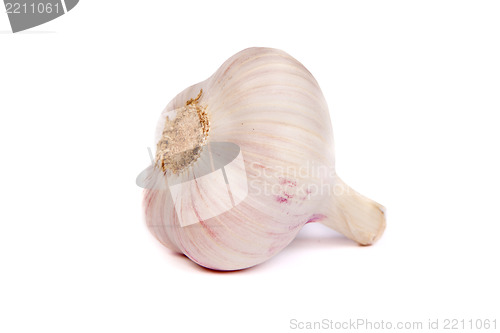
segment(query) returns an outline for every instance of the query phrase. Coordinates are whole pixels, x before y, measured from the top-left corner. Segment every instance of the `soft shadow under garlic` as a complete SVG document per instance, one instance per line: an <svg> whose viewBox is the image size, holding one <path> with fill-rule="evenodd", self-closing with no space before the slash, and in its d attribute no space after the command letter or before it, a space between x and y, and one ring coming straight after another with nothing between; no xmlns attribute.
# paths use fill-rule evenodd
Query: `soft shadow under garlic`
<svg viewBox="0 0 500 333"><path fill-rule="evenodd" d="M348 248L359 247L359 245L353 242L339 233L319 223L307 223L301 230L290 244L281 252L263 264L250 267L243 270L215 270L201 266L189 259L186 255L163 248L169 259L173 264L182 268L193 269L202 273L211 274L231 275L235 274L239 274L247 272L254 272L267 269L276 264L278 260L295 255L295 252L301 252L307 249L314 251L317 250Z"/></svg>
<svg viewBox="0 0 500 333"><path fill-rule="evenodd" d="M341 234L331 229L320 223L314 222L316 223L309 223L304 226L293 241L287 247L283 252L306 249L342 248L343 247L358 247L359 245Z"/></svg>

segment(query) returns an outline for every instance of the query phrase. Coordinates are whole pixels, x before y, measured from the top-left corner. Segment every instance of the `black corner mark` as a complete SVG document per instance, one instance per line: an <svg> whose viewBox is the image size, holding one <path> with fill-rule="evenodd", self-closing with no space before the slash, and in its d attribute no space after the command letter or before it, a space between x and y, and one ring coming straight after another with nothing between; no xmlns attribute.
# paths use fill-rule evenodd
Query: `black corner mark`
<svg viewBox="0 0 500 333"><path fill-rule="evenodd" d="M5 7L11 26L12 30L14 33L32 28L33 27L43 24L63 15L72 9L78 4L79 0L4 0Z"/></svg>
<svg viewBox="0 0 500 333"><path fill-rule="evenodd" d="M67 11L69 11L74 8L79 1L80 0L65 0L66 6Z"/></svg>

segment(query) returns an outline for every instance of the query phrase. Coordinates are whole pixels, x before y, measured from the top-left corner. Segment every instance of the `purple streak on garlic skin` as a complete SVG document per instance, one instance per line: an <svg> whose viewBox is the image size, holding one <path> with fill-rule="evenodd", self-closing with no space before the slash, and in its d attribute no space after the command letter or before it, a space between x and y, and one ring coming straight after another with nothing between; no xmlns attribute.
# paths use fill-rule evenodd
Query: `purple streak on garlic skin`
<svg viewBox="0 0 500 333"><path fill-rule="evenodd" d="M277 196L276 197L276 201L280 203L288 203L288 199L287 197Z"/></svg>
<svg viewBox="0 0 500 333"><path fill-rule="evenodd" d="M322 220L326 218L328 218L324 215L320 214L313 214L306 223L307 223L317 222Z"/></svg>
<svg viewBox="0 0 500 333"><path fill-rule="evenodd" d="M198 264L216 270L237 270L253 266L266 261L287 246L306 223L321 222L361 244L373 244L381 235L386 225L383 207L352 190L335 174L332 127L326 102L316 81L303 65L283 51L265 48L249 48L228 59L209 79L188 88L176 96L163 111L157 126L156 142L165 141L161 148L168 152L168 142L163 134L167 125L185 112L195 112L195 107L204 118L202 154L214 143L225 142L236 144L241 150L244 164L233 169L239 176L229 181L231 174L223 173L228 187L202 180L196 174L198 168L210 162L198 156L177 174L156 166L149 170L148 180L155 185L145 189L144 207L147 226L154 236L164 245L174 251L182 253ZM220 211L228 193L246 193L244 199L233 207L220 213L209 215L211 211ZM182 191L173 195L168 187L175 182L183 184ZM199 222L187 225L181 222L194 213ZM310 190L339 187L339 193ZM186 178L194 176L195 186L184 186ZM314 173L314 166L322 167L327 173ZM301 170L301 174L294 174L290 170ZM176 131L170 127L170 136Z"/></svg>

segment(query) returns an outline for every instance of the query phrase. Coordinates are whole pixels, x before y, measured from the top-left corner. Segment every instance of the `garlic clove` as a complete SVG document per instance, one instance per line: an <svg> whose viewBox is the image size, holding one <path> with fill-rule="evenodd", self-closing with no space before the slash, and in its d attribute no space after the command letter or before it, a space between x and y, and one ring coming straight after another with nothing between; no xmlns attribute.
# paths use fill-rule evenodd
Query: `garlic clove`
<svg viewBox="0 0 500 333"><path fill-rule="evenodd" d="M336 179L335 193L333 197L333 203L329 208L325 216L330 217L322 220L321 223L341 233L347 237L355 241L361 245L370 245L377 241L382 235L386 228L385 207L365 197L354 190L346 184L337 176Z"/></svg>

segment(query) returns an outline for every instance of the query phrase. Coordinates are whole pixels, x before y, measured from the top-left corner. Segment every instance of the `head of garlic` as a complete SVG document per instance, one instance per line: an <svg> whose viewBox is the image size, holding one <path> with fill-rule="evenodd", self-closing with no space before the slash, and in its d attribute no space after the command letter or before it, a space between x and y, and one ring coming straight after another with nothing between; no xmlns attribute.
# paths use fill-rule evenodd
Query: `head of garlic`
<svg viewBox="0 0 500 333"><path fill-rule="evenodd" d="M170 102L160 116L156 131L156 155L154 163L138 177L138 183L145 188L143 205L148 228L161 243L174 251L182 253L201 266L218 270L237 270L253 266L269 259L288 245L307 222L321 222L362 245L372 244L381 236L385 228L384 207L359 194L346 185L335 173L332 129L327 105L317 82L304 66L285 52L269 48L248 48L231 57L209 78L184 90Z"/></svg>

